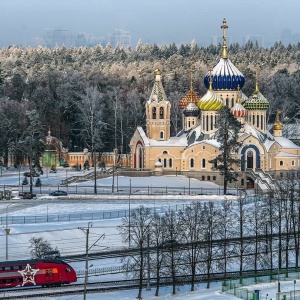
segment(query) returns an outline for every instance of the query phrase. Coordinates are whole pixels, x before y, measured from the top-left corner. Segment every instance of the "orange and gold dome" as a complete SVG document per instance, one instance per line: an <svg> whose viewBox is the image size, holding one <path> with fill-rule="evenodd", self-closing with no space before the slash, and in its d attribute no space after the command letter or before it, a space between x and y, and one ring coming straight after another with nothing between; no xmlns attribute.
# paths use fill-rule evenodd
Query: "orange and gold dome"
<svg viewBox="0 0 300 300"><path fill-rule="evenodd" d="M194 103L197 107L199 102L200 98L199 94L195 91L193 90L189 90L183 98L179 101L179 105L181 109L185 109L189 103Z"/></svg>

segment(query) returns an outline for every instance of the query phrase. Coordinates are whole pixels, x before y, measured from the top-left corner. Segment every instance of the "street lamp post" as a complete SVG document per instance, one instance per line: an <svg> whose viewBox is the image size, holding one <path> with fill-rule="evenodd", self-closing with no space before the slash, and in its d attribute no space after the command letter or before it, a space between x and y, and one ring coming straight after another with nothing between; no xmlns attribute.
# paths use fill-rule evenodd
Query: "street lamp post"
<svg viewBox="0 0 300 300"><path fill-rule="evenodd" d="M6 225L5 229L6 235L6 260L8 260L8 236L10 232L10 228L8 228L8 207L14 203L11 203L7 205L6 210Z"/></svg>

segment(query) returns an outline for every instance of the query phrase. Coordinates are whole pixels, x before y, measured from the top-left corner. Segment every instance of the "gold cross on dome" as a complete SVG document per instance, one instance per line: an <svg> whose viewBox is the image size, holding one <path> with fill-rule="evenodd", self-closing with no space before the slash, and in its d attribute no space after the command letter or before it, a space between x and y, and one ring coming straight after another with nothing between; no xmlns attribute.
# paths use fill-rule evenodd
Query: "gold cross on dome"
<svg viewBox="0 0 300 300"><path fill-rule="evenodd" d="M227 52L226 37L226 29L228 29L228 27L225 17L223 20L223 26L222 24L221 29L223 29L223 40L222 53L221 57L225 59L227 58Z"/></svg>
<svg viewBox="0 0 300 300"><path fill-rule="evenodd" d="M228 29L228 27L225 17L223 20L223 26L222 24L221 29L223 29L223 44L227 43L226 42L226 29Z"/></svg>

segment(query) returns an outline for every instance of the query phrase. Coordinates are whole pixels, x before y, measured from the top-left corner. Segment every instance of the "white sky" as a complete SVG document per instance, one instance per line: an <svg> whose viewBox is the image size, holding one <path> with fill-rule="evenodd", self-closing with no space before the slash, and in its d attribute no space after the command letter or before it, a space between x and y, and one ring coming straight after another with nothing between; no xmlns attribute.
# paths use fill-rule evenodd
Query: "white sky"
<svg viewBox="0 0 300 300"><path fill-rule="evenodd" d="M300 5L299 0L266 0L262 1L258 0L245 1L231 0L216 0L212 2L205 2L197 0L186 1L182 0L147 0L143 1L137 0L88 0L84 1L78 0L0 0L0 7L1 14L0 23L0 46L6 46L14 44L31 45L35 37L42 37L44 29L65 29L76 33L81 32L89 33L98 36L104 36L118 28L129 30L132 35L132 44L134 48L140 38L147 43L190 43L194 37L200 45L210 43L211 36L216 35L221 36L221 22L225 17L229 25L229 34L234 42L241 42L243 36L260 34L264 36L265 40L278 40L283 29L290 28L293 33L300 33L299 26L300 21L298 17Z"/></svg>

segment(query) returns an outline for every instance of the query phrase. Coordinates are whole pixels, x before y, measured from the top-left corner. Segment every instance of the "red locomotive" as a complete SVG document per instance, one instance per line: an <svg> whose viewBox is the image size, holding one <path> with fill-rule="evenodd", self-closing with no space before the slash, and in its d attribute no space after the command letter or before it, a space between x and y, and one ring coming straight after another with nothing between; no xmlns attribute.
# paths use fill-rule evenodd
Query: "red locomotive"
<svg viewBox="0 0 300 300"><path fill-rule="evenodd" d="M0 288L4 288L28 286L33 286L38 285L43 287L48 286L59 286L63 284L69 284L77 281L76 273L74 269L68 264L61 260L53 260L34 259L30 260L24 260L12 261L0 262Z"/></svg>

